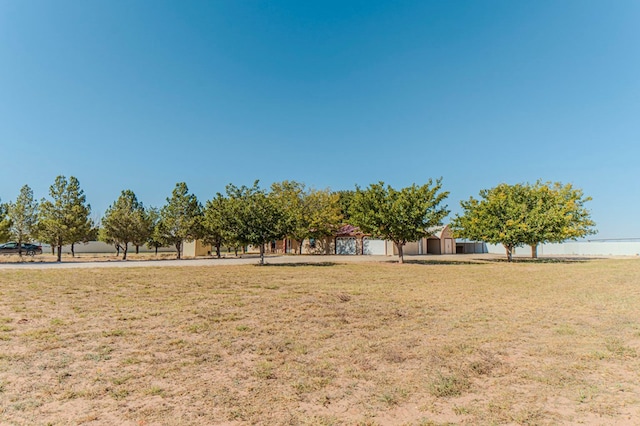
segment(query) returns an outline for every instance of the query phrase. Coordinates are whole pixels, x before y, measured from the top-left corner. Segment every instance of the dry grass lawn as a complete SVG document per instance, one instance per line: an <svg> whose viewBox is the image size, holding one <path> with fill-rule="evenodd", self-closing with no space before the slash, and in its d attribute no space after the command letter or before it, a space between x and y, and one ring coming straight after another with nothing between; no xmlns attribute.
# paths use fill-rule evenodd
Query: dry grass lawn
<svg viewBox="0 0 640 426"><path fill-rule="evenodd" d="M136 425L285 424L300 425L579 424L638 424L640 420L640 265L639 259L553 262L418 264L365 263L344 265L258 266L0 271L0 425Z"/></svg>

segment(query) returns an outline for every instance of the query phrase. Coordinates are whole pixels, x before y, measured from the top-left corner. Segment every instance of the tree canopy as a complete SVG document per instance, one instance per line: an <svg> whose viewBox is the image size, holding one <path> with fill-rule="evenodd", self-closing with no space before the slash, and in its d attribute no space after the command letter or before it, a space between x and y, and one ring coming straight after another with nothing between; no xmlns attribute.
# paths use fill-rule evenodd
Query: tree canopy
<svg viewBox="0 0 640 426"><path fill-rule="evenodd" d="M590 217L590 213L584 205L592 198L585 197L582 191L569 184L554 183L538 181L534 184L501 184L493 188L480 190L480 199L471 198L460 203L464 213L453 218L451 226L456 236L494 244L501 244L505 247L508 261L512 260L513 250L519 246L528 245L532 247L532 256L537 257L537 244L552 242L560 242L570 239L577 239L593 233L595 224Z"/></svg>
<svg viewBox="0 0 640 426"><path fill-rule="evenodd" d="M7 204L7 213L9 220L9 231L12 237L18 244L19 255L22 256L22 243L26 242L35 236L37 229L36 229L38 218L38 203L34 199L32 190L28 185L24 185L21 189L19 194L15 202Z"/></svg>
<svg viewBox="0 0 640 426"><path fill-rule="evenodd" d="M67 180L65 176L58 176L49 191L51 200L43 199L40 205L40 211L38 223L38 232L39 238L57 248L57 261L61 261L61 246L87 240L93 229L93 222L90 217L91 209L90 205L86 203L86 197L77 179L72 176Z"/></svg>
<svg viewBox="0 0 640 426"><path fill-rule="evenodd" d="M338 200L340 195L333 194L328 190L307 189L304 184L293 181L285 181L272 184L271 195L283 211L283 231L285 235L298 243L299 252L302 253L302 244L305 239L312 238L318 238L329 235L336 231L342 223L343 218Z"/></svg>
<svg viewBox="0 0 640 426"><path fill-rule="evenodd" d="M6 204L0 203L0 242L4 242L8 240L11 236L10 229L10 223L9 218L7 214L7 209Z"/></svg>
<svg viewBox="0 0 640 426"><path fill-rule="evenodd" d="M221 246L226 243L231 244L235 243L235 235L233 232L234 227L233 210L231 206L232 201L219 192L214 198L206 202L203 214L202 227L203 243L210 244L216 249L216 257L221 258Z"/></svg>
<svg viewBox="0 0 640 426"><path fill-rule="evenodd" d="M127 259L128 243L135 243L142 244L148 240L150 232L148 220L143 204L139 202L134 192L130 190L123 190L118 198L106 211L102 221L101 231L100 235L102 240L109 243L115 244L123 249L123 260Z"/></svg>
<svg viewBox="0 0 640 426"><path fill-rule="evenodd" d="M430 179L427 183L421 186L414 184L408 187L397 190L381 182L371 185L365 189L357 188L350 204L351 223L365 233L370 234L374 237L387 239L393 241L398 251L399 263L404 263L403 246L410 241L416 241L430 234L435 226L442 225L442 221L448 214L447 206L441 204L449 194L441 191L441 178L434 182Z"/></svg>
<svg viewBox="0 0 640 426"><path fill-rule="evenodd" d="M184 241L191 241L201 236L201 225L202 207L194 194L189 194L188 188L185 182L181 182L176 184L171 197L167 199L167 203L161 208L160 213L157 236L165 245L175 245L177 252L177 258L180 259Z"/></svg>
<svg viewBox="0 0 640 426"><path fill-rule="evenodd" d="M284 212L274 197L269 195L266 191L260 188L257 180L252 187L243 186L239 187L231 184L227 185L226 192L231 201L230 210L232 221L232 229L236 239L244 243L259 247L260 251L260 265L264 264L264 245L270 241L283 238L286 234Z"/></svg>

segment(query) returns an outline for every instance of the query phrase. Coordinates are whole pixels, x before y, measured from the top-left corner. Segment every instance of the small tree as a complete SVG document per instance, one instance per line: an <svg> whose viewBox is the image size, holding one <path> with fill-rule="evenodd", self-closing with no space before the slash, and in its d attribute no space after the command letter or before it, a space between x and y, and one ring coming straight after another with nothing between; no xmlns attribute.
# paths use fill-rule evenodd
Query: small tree
<svg viewBox="0 0 640 426"><path fill-rule="evenodd" d="M85 241L94 228L90 217L91 207L86 202L86 198L76 178L72 176L68 180L63 176L58 176L50 189L51 201L43 199L40 206L38 233L41 240L48 243L57 248L57 262L61 261L62 245L71 244L72 248L72 255L74 255L73 245L77 242Z"/></svg>
<svg viewBox="0 0 640 426"><path fill-rule="evenodd" d="M10 222L9 218L7 214L7 208L5 204L0 203L0 242L5 242L11 237L10 228Z"/></svg>
<svg viewBox="0 0 640 426"><path fill-rule="evenodd" d="M37 231L36 227L38 218L38 204L33 197L33 191L28 185L24 185L21 189L15 203L9 203L7 206L7 212L10 222L10 226L9 230L13 239L18 243L18 251L20 256L22 256L22 244L33 237Z"/></svg>
<svg viewBox="0 0 640 426"><path fill-rule="evenodd" d="M310 225L309 223L310 213L306 204L306 192L304 184L293 181L285 181L277 183L273 183L271 187L271 196L283 213L282 220L282 231L284 235L291 238L297 242L301 251L303 240L308 237Z"/></svg>
<svg viewBox="0 0 640 426"><path fill-rule="evenodd" d="M340 196L326 189L324 190L312 190L307 193L305 199L305 205L309 215L308 224L308 238L320 239L324 237L333 236L343 223L344 218L339 200Z"/></svg>
<svg viewBox="0 0 640 426"><path fill-rule="evenodd" d="M382 182L370 185L367 189L363 190L357 187L350 206L351 224L357 226L364 232L373 236L393 241L398 251L399 263L403 263L403 246L410 241L416 241L431 234L429 229L442 224L442 220L448 215L447 205L440 205L448 197L448 192L441 192L441 178L434 183L431 179L425 185L419 186L415 185L397 190Z"/></svg>
<svg viewBox="0 0 640 426"><path fill-rule="evenodd" d="M145 241L149 232L144 207L142 203L138 201L133 191L129 190L124 190L116 201L108 208L102 221L101 234L101 238L106 242L117 245L123 249L123 260L126 260L128 251L128 243L135 242Z"/></svg>
<svg viewBox="0 0 640 426"><path fill-rule="evenodd" d="M201 225L202 207L194 194L189 194L186 183L182 182L176 184L171 197L167 199L167 203L160 211L160 220L157 228L160 241L167 245L175 245L177 252L177 258L180 259L184 241L190 241L198 238L201 234Z"/></svg>
<svg viewBox="0 0 640 426"><path fill-rule="evenodd" d="M219 193L212 200L208 200L205 205L202 223L203 240L205 244L210 244L215 247L217 259L221 257L221 246L225 243L233 241L233 235L231 231L233 229L232 212L230 208L230 200L223 195Z"/></svg>
<svg viewBox="0 0 640 426"><path fill-rule="evenodd" d="M154 207L151 207L146 210L146 222L148 226L148 238L146 242L147 248L155 248L155 255L157 256L159 248L164 246L160 232L160 214L158 209Z"/></svg>
<svg viewBox="0 0 640 426"><path fill-rule="evenodd" d="M527 215L527 188L520 184L513 185L501 184L494 188L480 191L481 200L477 200L472 197L467 201L461 201L461 205L464 211L462 215L456 215L452 221L451 226L455 236L495 244L502 244L505 248L508 262L512 262L513 250L517 247L523 245L527 238L528 226L526 221Z"/></svg>
<svg viewBox="0 0 640 426"><path fill-rule="evenodd" d="M259 188L257 180L252 187L237 187L231 184L227 186L227 194L231 201L233 217L233 230L237 240L260 247L260 265L264 265L264 258L265 244L273 240L284 238L284 214L282 209L273 197L268 195L265 191Z"/></svg>
<svg viewBox="0 0 640 426"><path fill-rule="evenodd" d="M283 232L298 243L299 254L302 254L303 241L308 238L320 238L324 236L331 235L341 226L343 218L339 203L339 195L333 194L328 190L307 189L304 184L293 181L284 181L272 185L270 194L278 204L283 211Z"/></svg>

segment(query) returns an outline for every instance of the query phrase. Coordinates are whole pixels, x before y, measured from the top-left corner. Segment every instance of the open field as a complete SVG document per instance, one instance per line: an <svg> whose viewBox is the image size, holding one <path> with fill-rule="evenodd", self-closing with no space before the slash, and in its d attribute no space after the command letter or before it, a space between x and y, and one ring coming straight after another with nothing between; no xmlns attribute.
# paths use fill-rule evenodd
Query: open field
<svg viewBox="0 0 640 426"><path fill-rule="evenodd" d="M503 262L372 263L297 265L38 270L0 270L0 424L191 425L225 424L394 425L484 424L637 424L640 420L640 259L507 263Z"/></svg>

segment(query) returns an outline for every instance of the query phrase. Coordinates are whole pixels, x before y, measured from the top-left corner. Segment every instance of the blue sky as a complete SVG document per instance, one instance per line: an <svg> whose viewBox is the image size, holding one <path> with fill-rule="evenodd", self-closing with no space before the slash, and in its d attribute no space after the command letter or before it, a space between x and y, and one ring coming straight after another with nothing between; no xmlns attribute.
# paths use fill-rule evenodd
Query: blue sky
<svg viewBox="0 0 640 426"><path fill-rule="evenodd" d="M161 206L177 182L184 181L203 203L230 183L248 185L258 178L264 187L281 180L298 180L316 188L347 189L381 180L398 188L442 176L451 211L459 212L459 201L502 182L558 181L575 184L594 199L588 204L600 232L596 238L640 238L640 167L640 2L635 0L599 1L319 1L144 1L138 0L80 1L0 0L0 199L14 200L23 184L30 184L37 198L44 198L57 175L77 176L98 218L123 189L132 189L146 205Z"/></svg>

